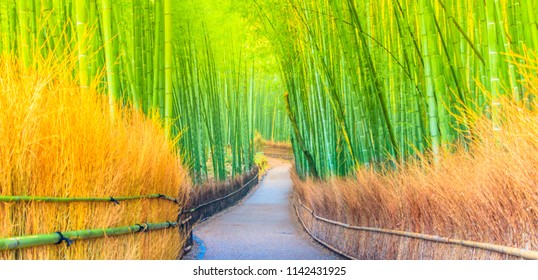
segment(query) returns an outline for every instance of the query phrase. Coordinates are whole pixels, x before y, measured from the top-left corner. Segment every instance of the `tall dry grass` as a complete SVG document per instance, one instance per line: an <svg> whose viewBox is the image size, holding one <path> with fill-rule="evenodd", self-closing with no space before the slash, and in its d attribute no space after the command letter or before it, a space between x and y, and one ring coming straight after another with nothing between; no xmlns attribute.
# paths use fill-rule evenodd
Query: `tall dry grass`
<svg viewBox="0 0 538 280"><path fill-rule="evenodd" d="M367 169L358 170L354 179L333 179L322 182L310 180L301 181L297 175L293 176L295 189L305 204L315 210L317 215L353 225L400 230L474 241L491 243L538 251L538 111L528 108L537 108L536 100L526 104L512 102L505 99L501 100L503 111L499 119L500 131L494 130L491 120L476 114L472 116L474 139L467 152L461 147L456 153L445 153L437 164L430 163L425 159L400 167L395 171L383 174ZM460 246L441 244L385 234L351 231L313 221L308 212L300 211L308 227L318 236L350 255L362 259L499 259L512 258L505 255ZM537 75L527 75L529 94L536 96ZM530 61L526 67L537 65L536 61Z"/></svg>
<svg viewBox="0 0 538 280"><path fill-rule="evenodd" d="M196 185L192 187L189 195L188 208L191 209L203 204L222 198L242 188L255 177L260 175L258 165L247 172L224 181L217 181L213 180L207 182L202 185ZM224 200L221 206L224 208L230 207L230 202L234 203L238 201L237 197L231 197L230 200Z"/></svg>
<svg viewBox="0 0 538 280"><path fill-rule="evenodd" d="M261 151L266 148L285 149L291 150L292 146L290 142L281 142L264 139L263 138L259 132L256 132L255 135L254 139L254 143L256 151Z"/></svg>
<svg viewBox="0 0 538 280"><path fill-rule="evenodd" d="M288 160L292 160L294 158L293 151L291 143L287 142L276 142L268 140L261 139L258 145L257 151L259 151L268 157L277 158Z"/></svg>
<svg viewBox="0 0 538 280"><path fill-rule="evenodd" d="M128 108L117 108L112 119L107 97L98 92L94 83L87 91L81 91L71 76L76 58L66 60L62 62L39 61L39 69L24 69L17 61L3 56L0 60L0 196L94 197L129 196L159 193L177 197L183 206L190 189L187 176L173 145L165 136L158 121L149 119L140 113ZM118 205L106 202L49 203L39 202L0 203L0 237L6 237L86 229L116 227L146 222L176 221L179 209L177 204L162 200L125 201ZM63 244L0 252L0 259L176 259L185 239L176 228L146 233L77 241L69 248Z"/></svg>

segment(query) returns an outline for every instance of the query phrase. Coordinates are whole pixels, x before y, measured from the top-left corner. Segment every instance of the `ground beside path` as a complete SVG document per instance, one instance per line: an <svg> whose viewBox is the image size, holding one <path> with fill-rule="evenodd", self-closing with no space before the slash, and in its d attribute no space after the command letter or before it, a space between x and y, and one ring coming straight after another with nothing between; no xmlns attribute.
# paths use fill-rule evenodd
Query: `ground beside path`
<svg viewBox="0 0 538 280"><path fill-rule="evenodd" d="M275 166L270 170L262 182L244 201L197 226L194 230L194 249L183 259L228 260L261 260L265 259L272 260L324 260L339 259L341 258L313 241L303 230L299 225L291 204L291 196L292 184L290 176L290 163L274 160L270 163Z"/></svg>

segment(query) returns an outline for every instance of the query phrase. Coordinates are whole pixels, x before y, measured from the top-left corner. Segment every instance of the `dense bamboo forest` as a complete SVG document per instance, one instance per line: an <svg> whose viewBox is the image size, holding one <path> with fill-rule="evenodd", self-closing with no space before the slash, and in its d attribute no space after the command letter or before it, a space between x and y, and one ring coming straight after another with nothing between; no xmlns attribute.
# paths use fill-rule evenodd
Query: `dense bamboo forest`
<svg viewBox="0 0 538 280"><path fill-rule="evenodd" d="M454 143L467 143L474 137L467 110L489 114L492 120L492 129L499 129L500 96L509 96L512 100L528 102L534 99L523 86L524 79L516 66L526 63L521 57L533 52L537 46L536 3L532 1L421 1L390 0L382 1L321 1L293 1L280 5L265 1L258 1L261 12L270 8L279 12L264 13L266 26L275 46L287 92L285 100L294 131L292 135L299 173L321 176L350 174L358 166L384 165L390 160L396 164L405 162L416 154L431 151L435 160L443 151L452 150Z"/></svg>
<svg viewBox="0 0 538 280"><path fill-rule="evenodd" d="M181 149L194 179L200 183L211 177L220 180L240 174L252 167L254 154L253 139L255 129L268 139L285 140L289 139L287 119L283 113L284 107L278 97L282 90L274 71L257 69L274 67L265 61L263 56L256 57L257 52L268 51L255 39L251 39L253 30L241 29L245 24L239 13L217 10L218 3L207 1L202 3L205 9L200 10L199 4L189 1L153 1L147 0L125 1L10 1L4 0L1 7L2 52L4 56L15 55L28 67L39 67L37 57L52 60L63 60L74 54L78 55L78 68L73 75L83 89L94 83L109 96L111 107L115 102L131 106L149 115L158 114L171 138L179 137L178 145ZM254 110L255 106L268 109L262 111ZM227 31L230 37L218 37ZM188 17L201 12L202 16ZM228 0L228 9L233 8Z"/></svg>
<svg viewBox="0 0 538 280"><path fill-rule="evenodd" d="M35 196L66 197L77 194L94 197L141 196L143 192L174 197L173 202L184 208L193 192L203 189L204 184L229 181L251 172L255 166L265 172L268 164L261 144L292 153L294 191L308 205L335 219L348 219L345 223L390 228L537 249L536 228L538 145L536 99L538 79L538 1L534 0L83 0L0 0L0 151L0 197L11 203L11 196ZM106 214L106 222L87 224L79 214L95 208L73 210L73 220L38 225L37 212L50 217L65 208L3 205L0 199L1 213L8 217L0 228L0 237L54 232L52 224L73 228L115 226L114 214ZM0 258L84 258L83 250L93 252L90 258L123 258L118 255L97 255L104 242L66 255L36 250L10 254L0 252ZM121 218L122 224L138 222L137 217L152 218L175 216L173 207L165 211L150 203L149 212L133 206L120 213L143 213ZM142 249L124 258L174 258L137 241ZM184 245L185 235L174 233L175 242L164 244L177 250ZM378 248L395 241L379 239ZM461 208L466 201L473 201L473 207ZM465 253L457 252L450 255L465 259ZM329 229L318 229L338 239ZM416 252L403 258L420 258ZM367 258L370 253L361 251L359 257ZM500 229L507 224L512 228L506 232ZM395 253L382 258L397 258Z"/></svg>
<svg viewBox="0 0 538 280"><path fill-rule="evenodd" d="M494 130L499 108L498 96L507 95L517 101L533 99L526 92L516 65L524 63L522 57L538 45L535 14L536 8L534 1L437 1L407 2L403 0L370 1L234 1L193 3L188 1L65 1L2 1L2 54L16 54L27 67L35 63L35 56L61 59L73 53L79 56L77 77L82 89L97 81L112 101L131 105L148 114L159 113L172 137L182 135L178 142L196 179L208 178L208 168L221 180L228 175L239 174L252 164L254 130L259 131L264 138L275 140L293 140L298 168L302 174L311 173L320 176L348 174L358 166L382 165L390 161L401 163L418 152L431 151L437 158L441 150L450 150L453 143L470 141L473 135L464 108L492 115ZM231 170L226 170L226 161L232 161ZM228 11L218 8L224 2Z"/></svg>

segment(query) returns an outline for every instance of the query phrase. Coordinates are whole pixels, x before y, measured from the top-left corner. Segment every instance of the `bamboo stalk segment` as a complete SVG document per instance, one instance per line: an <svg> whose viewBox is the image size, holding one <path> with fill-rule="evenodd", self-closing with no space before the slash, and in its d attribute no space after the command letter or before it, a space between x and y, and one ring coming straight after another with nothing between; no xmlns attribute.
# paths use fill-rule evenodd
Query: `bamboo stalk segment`
<svg viewBox="0 0 538 280"><path fill-rule="evenodd" d="M64 203L69 202L112 202L133 200L144 199L162 199L166 200L171 201L177 204L177 199L173 198L173 197L161 194L149 194L151 195L130 196L108 197L83 197L73 198L67 197L63 198L59 197L50 197L28 196L0 196L0 202L28 202L32 201L39 202L60 202Z"/></svg>
<svg viewBox="0 0 538 280"><path fill-rule="evenodd" d="M133 233L178 227L178 223L174 222L161 222L159 223L147 223L121 227L98 229L93 229L69 231L66 232L34 235L16 237L4 238L0 238L0 250L11 250L45 245L58 244L64 240L68 242L81 240L129 234Z"/></svg>

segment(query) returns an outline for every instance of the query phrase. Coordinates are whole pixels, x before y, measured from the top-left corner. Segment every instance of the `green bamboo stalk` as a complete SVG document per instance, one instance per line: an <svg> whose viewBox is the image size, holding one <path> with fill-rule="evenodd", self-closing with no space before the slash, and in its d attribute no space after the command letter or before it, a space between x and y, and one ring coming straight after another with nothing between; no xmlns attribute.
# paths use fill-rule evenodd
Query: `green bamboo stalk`
<svg viewBox="0 0 538 280"><path fill-rule="evenodd" d="M88 43L89 32L88 31L88 0L75 0L76 14L76 25L78 53L79 71L79 76L80 86L81 90L87 90L89 87L90 78L88 68L88 55L87 53L89 44Z"/></svg>
<svg viewBox="0 0 538 280"><path fill-rule="evenodd" d="M169 136L172 128L173 107L172 84L172 17L172 4L171 0L164 0L163 8L164 16L164 84L164 93L165 97L164 104L164 115L165 127L166 131Z"/></svg>
<svg viewBox="0 0 538 280"><path fill-rule="evenodd" d="M370 50L368 49L361 21L360 20L356 9L354 4L352 0L348 0L348 3L352 17L358 29L357 33L363 46L367 50L365 52L367 64L370 69L369 73L373 74L372 75L373 83L375 88L375 92L382 112L383 120L387 128L392 148L395 154L395 160L398 162L400 159L398 144L394 131L393 126L390 119L388 111L388 105L383 94L383 89L381 84L379 80L379 75L377 75L375 69L373 61Z"/></svg>
<svg viewBox="0 0 538 280"><path fill-rule="evenodd" d="M102 66L103 65L98 65L99 61L100 49L98 40L101 39L99 35L100 30L99 29L97 11L97 7L96 0L89 0L88 7L88 54L88 75L90 79L96 77L97 73Z"/></svg>
<svg viewBox="0 0 538 280"><path fill-rule="evenodd" d="M43 1L42 7L44 16L47 20L45 30L51 34L50 36L46 38L48 43L48 47L50 51L56 55L56 57L60 57L60 51L62 51L58 48L58 44L60 44L59 32L60 28L57 25L56 12L53 11L53 5L52 0Z"/></svg>
<svg viewBox="0 0 538 280"><path fill-rule="evenodd" d="M441 140L440 138L438 106L435 92L433 68L430 47L433 44L429 42L430 39L428 26L431 26L429 17L426 11L426 4L425 0L422 0L420 4L421 35L422 49L424 64L424 71L426 82L426 91L428 106L429 129L431 138L431 146L433 154L436 160L438 160L440 149Z"/></svg>
<svg viewBox="0 0 538 280"><path fill-rule="evenodd" d="M10 13L12 9L11 6L11 2L7 1L2 1L0 4L0 30L1 34L0 38L2 50L1 53L6 56L12 52L12 47L11 45L14 40L11 38L12 34L10 26L11 24L10 17Z"/></svg>
<svg viewBox="0 0 538 280"><path fill-rule="evenodd" d="M528 34L526 39L527 43L530 48L534 49L538 48L538 22L536 19L536 9L538 4L536 3L532 0L521 0L522 4L524 5L524 9L523 9L526 14L527 21L529 25L529 26L525 29L530 31L530 34Z"/></svg>
<svg viewBox="0 0 538 280"><path fill-rule="evenodd" d="M18 44L19 54L23 63L26 67L30 66L31 56L33 52L32 44L29 42L34 39L30 37L30 26L29 22L31 17L28 7L30 5L29 0L22 0L17 2L17 6L19 29L19 40Z"/></svg>
<svg viewBox="0 0 538 280"><path fill-rule="evenodd" d="M133 101L137 109L143 110L145 108L143 106L145 98L142 73L143 62L142 57L142 44L143 42L141 33L142 25L140 18L141 9L140 0L133 0L132 2L131 17L132 22L131 27L131 32L132 48L131 59L134 83L135 98Z"/></svg>
<svg viewBox="0 0 538 280"><path fill-rule="evenodd" d="M159 223L144 223L135 225L111 228L93 229L69 231L58 233L42 234L14 237L4 238L0 238L0 250L11 250L20 249L38 246L57 244L65 240L68 242L73 242L79 240L91 239L105 237L116 236L161 229L174 228L178 226L178 222L161 222Z"/></svg>
<svg viewBox="0 0 538 280"><path fill-rule="evenodd" d="M68 197L51 197L29 196L0 196L0 202L28 202L32 201L39 202L57 202L61 203L70 202L108 202L123 201L145 199L162 199L172 201L177 203L176 199L170 196L159 194L148 194L150 195L129 196L107 197L80 197L76 198Z"/></svg>
<svg viewBox="0 0 538 280"><path fill-rule="evenodd" d="M102 14L102 24L105 53L107 80L109 99L110 109L113 113L116 102L120 100L120 92L117 73L118 73L118 69L117 65L118 61L118 55L116 46L117 44L117 39L114 39L112 31L112 8L110 0L101 0Z"/></svg>
<svg viewBox="0 0 538 280"><path fill-rule="evenodd" d="M153 69L154 73L153 82L153 87L152 108L158 108L158 96L159 82L160 78L159 76L160 72L162 52L161 39L160 34L161 36L162 22L163 13L162 6L162 0L156 0L155 3L154 15L155 17L154 44L154 51L153 62L154 64Z"/></svg>
<svg viewBox="0 0 538 280"><path fill-rule="evenodd" d="M316 165L312 156L309 150L306 146L306 144L302 136L296 119L294 113L291 109L289 95L285 93L285 98L286 102L287 110L294 133L295 138L301 151L308 162L310 171L315 178L319 177L319 174L317 170Z"/></svg>
<svg viewBox="0 0 538 280"><path fill-rule="evenodd" d="M499 124L500 104L498 100L498 97L500 93L500 84L499 61L498 39L497 22L495 18L495 10L496 0L488 0L485 2L487 26L487 38L489 65L489 71L490 91L492 96L491 109L493 130L500 130Z"/></svg>

